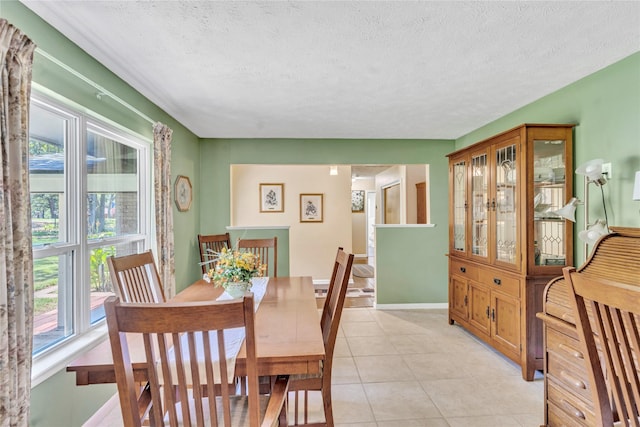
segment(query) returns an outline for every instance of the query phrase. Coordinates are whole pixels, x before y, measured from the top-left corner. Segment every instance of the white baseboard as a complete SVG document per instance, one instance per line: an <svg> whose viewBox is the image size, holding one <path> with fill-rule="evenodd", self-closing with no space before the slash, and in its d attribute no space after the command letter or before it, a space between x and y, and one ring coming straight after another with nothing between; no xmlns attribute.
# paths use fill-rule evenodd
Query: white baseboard
<svg viewBox="0 0 640 427"><path fill-rule="evenodd" d="M374 303L374 308L382 310L392 310L415 309L448 309L448 303L416 303L394 304L384 304Z"/></svg>

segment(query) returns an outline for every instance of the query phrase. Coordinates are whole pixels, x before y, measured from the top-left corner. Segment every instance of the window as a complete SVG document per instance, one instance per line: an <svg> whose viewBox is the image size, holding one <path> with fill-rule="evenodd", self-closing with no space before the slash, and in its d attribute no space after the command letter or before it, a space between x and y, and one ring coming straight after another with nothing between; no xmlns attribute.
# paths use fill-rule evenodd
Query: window
<svg viewBox="0 0 640 427"><path fill-rule="evenodd" d="M124 255L142 251L149 246L149 218L150 190L149 143L86 115L34 94L31 102L29 155L35 295L34 304L34 355L41 354L89 331L104 319L103 301L114 292L105 259L111 255Z"/></svg>

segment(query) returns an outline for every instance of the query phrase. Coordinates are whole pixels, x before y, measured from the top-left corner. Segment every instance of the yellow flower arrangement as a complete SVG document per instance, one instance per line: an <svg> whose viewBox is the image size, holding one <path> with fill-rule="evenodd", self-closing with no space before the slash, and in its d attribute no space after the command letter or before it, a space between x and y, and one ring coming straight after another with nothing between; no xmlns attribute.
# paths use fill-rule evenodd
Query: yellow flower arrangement
<svg viewBox="0 0 640 427"><path fill-rule="evenodd" d="M209 270L207 274L208 278L217 286L221 286L226 289L227 285L240 282L249 283L253 277L261 277L266 270L266 266L260 263L260 259L258 255L250 252L242 252L224 248L221 252L217 253L215 259L215 267Z"/></svg>

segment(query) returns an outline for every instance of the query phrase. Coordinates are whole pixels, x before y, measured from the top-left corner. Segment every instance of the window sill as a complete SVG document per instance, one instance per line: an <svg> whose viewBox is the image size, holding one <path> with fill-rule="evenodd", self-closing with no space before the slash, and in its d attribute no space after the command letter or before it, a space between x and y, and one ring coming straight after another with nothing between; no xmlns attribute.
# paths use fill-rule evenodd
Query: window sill
<svg viewBox="0 0 640 427"><path fill-rule="evenodd" d="M88 331L81 336L72 339L49 351L37 356L33 358L31 379L32 385L32 389L60 371L66 368L67 365L82 354L96 346L108 338L106 321L102 324Z"/></svg>

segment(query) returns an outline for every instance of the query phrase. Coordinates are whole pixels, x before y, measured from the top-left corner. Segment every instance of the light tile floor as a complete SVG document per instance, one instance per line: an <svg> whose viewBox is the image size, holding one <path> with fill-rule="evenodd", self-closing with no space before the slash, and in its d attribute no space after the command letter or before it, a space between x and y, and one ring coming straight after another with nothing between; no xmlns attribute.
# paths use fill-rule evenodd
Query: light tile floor
<svg viewBox="0 0 640 427"><path fill-rule="evenodd" d="M340 333L337 339L333 375L333 405L336 427L421 427L428 426L475 427L539 427L543 422L543 383L541 373L537 374L535 381L529 382L523 380L518 366L458 326L448 324L446 310L378 310L370 308L349 308L344 310ZM320 393L311 396L311 421L321 421L323 417ZM290 424L294 423L290 412Z"/></svg>
<svg viewBox="0 0 640 427"><path fill-rule="evenodd" d="M537 374L535 381L527 382L522 379L520 368L458 326L448 324L446 310L378 310L371 308L346 308L343 313L341 328L336 345L333 374L333 405L336 427L539 427L543 422L543 383L541 374ZM121 424L117 399L110 414L96 414L99 421L90 426L117 426ZM323 421L322 402L319 393L312 393L310 403L310 421ZM290 424L293 424L293 397L290 401Z"/></svg>

